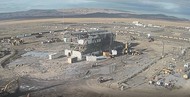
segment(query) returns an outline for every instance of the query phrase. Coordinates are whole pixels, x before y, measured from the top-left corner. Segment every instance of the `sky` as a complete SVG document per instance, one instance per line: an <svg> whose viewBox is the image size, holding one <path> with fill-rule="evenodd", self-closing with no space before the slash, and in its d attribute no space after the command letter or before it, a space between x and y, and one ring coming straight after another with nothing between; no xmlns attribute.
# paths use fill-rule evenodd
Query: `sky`
<svg viewBox="0 0 190 97"><path fill-rule="evenodd" d="M97 8L114 9L119 10L130 11L135 13L144 14L165 14L167 15L190 19L190 0L0 0L0 13L11 12L20 11L24 11L32 9L58 9L77 8Z"/></svg>

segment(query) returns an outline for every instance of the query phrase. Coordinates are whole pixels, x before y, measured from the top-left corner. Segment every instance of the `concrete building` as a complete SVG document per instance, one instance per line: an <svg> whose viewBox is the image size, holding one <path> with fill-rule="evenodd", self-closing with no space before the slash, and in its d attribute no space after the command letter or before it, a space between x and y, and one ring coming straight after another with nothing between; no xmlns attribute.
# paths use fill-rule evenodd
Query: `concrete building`
<svg viewBox="0 0 190 97"><path fill-rule="evenodd" d="M95 57L98 56L102 56L102 53L105 52L109 52L109 55L113 55L115 56L119 54L122 54L122 51L124 47L124 44L120 42L115 41L116 35L111 32L105 31L107 30L101 30L103 31L97 30L99 31L83 32L68 32L64 34L63 39L65 43L69 45L70 46L66 49L65 50L65 55L68 57L77 57L77 61L79 61L85 59L87 60L85 61L94 61L99 60L107 58L105 57Z"/></svg>
<svg viewBox="0 0 190 97"><path fill-rule="evenodd" d="M77 52L81 52L81 54L86 54L98 51L109 50L115 40L115 34L114 34L111 32L110 32L103 30L104 31L100 31L84 32L68 32L65 34L64 35L64 39L63 39L66 44L67 42L70 46L70 48L67 48L69 49L65 51L65 52L67 56L70 49L70 53L72 51L72 55L70 55L76 57L80 59L80 58L74 55L73 55L74 53L78 55L81 55Z"/></svg>

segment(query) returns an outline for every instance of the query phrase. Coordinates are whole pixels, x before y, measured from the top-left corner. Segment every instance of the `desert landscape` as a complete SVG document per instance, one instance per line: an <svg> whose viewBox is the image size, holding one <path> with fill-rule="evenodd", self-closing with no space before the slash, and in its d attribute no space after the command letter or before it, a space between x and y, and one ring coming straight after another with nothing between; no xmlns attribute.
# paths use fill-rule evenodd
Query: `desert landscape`
<svg viewBox="0 0 190 97"><path fill-rule="evenodd" d="M1 92L0 96L5 97L140 97L155 97L159 96L166 97L189 97L190 93L188 92L190 83L189 66L190 59L189 55L190 43L190 22L185 20L162 19L128 18L114 17L106 18L85 16L88 14L107 13L107 10L99 11L95 10L91 11L82 9L84 10L74 14L73 10L64 11L75 16L69 18L70 15L63 17L46 17L22 19L17 18L7 19L2 19L0 22L0 61L1 65L0 70L0 82ZM88 43L82 41L90 38L90 36L95 37L97 34L97 38L91 38L97 41L93 43L87 42ZM108 13L116 14L121 12L109 10ZM86 14L79 17L78 13ZM106 36L106 40L102 40L104 36ZM75 43L76 37L79 40Z"/></svg>

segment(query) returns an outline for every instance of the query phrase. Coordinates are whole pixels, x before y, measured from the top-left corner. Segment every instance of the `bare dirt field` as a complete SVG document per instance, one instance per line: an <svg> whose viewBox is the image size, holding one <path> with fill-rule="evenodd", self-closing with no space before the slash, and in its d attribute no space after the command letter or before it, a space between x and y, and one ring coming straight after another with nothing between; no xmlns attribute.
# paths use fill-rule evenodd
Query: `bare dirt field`
<svg viewBox="0 0 190 97"><path fill-rule="evenodd" d="M26 95L30 93L30 97L180 97L190 97L189 89L190 81L182 78L183 73L179 72L185 63L190 61L189 52L187 48L189 47L189 40L179 40L190 36L186 30L182 32L176 40L172 38L163 38L158 36L167 34L161 29L171 30L169 35L176 35L175 31L179 31L165 28L159 28L159 32L152 33L156 36L154 42L149 42L146 36L148 28L139 27L127 24L135 21L139 21L145 24L151 24L163 26L179 26L190 27L190 22L176 22L157 20L128 19L124 18L107 18L109 19L101 18L56 18L54 19L44 19L22 20L12 20L0 21L0 38L16 36L23 34L38 33L46 31L50 31L61 30L71 28L81 29L86 28L91 28L95 26L99 27L108 26L102 29L109 30L116 34L116 41L124 43L130 42L135 50L142 50L142 55L121 55L112 59L110 58L94 62L83 61L71 64L67 64L67 57L61 57L50 61L47 57L48 53L61 52L68 46L61 41L61 42L43 44L41 43L51 38L59 38L61 39L64 32L50 33L46 34L39 38L32 36L23 38L25 43L17 46L13 46L7 43L0 43L5 47L17 50L17 56L9 60L6 64L5 68L0 67L0 85L5 83L9 80L16 77L20 77L20 87L21 91L12 94L8 97L26 97ZM170 89L160 86L148 85L149 78L150 79L164 68L168 67L169 64L176 66L173 68L174 74L161 74L157 76L166 79L175 79L175 89ZM114 79L101 84L96 80L101 76ZM181 53L183 49L187 49L186 54L182 55ZM100 67L92 67L93 64L98 64ZM122 90L121 87L123 83L126 89ZM131 35L136 39L131 40ZM131 28L124 29L129 26ZM115 31L119 30L119 32ZM131 34L136 33L138 34Z"/></svg>
<svg viewBox="0 0 190 97"><path fill-rule="evenodd" d="M23 23L21 24L28 23L33 23L48 22L59 22L64 23L62 22L78 23L106 23L121 22L128 22L139 21L145 23L147 23L148 25L148 23L160 25L171 26L190 26L190 23L188 22L174 22L170 21L156 20L147 20L143 19L127 18L56 18L58 19L54 18L52 19L40 19L24 20L8 20L0 21L0 25L16 24L18 24Z"/></svg>

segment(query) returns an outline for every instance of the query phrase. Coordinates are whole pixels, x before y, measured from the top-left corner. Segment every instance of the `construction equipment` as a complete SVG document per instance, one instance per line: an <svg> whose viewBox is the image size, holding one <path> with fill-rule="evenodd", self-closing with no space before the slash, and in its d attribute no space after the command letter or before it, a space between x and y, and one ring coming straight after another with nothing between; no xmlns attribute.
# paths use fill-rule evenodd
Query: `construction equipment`
<svg viewBox="0 0 190 97"><path fill-rule="evenodd" d="M13 46L23 44L24 42L24 40L19 38L11 38L13 39L8 39L8 43L11 43Z"/></svg>
<svg viewBox="0 0 190 97"><path fill-rule="evenodd" d="M153 42L154 40L154 38L152 37L148 37L148 42Z"/></svg>
<svg viewBox="0 0 190 97"><path fill-rule="evenodd" d="M186 72L183 76L183 78L187 80L188 79L190 78L190 72Z"/></svg>
<svg viewBox="0 0 190 97"><path fill-rule="evenodd" d="M189 79L189 76L186 74L184 74L183 77L185 79Z"/></svg>
<svg viewBox="0 0 190 97"><path fill-rule="evenodd" d="M137 55L141 55L142 54L142 50L135 50L131 48L131 43L127 43L125 46L125 48L123 50L123 54Z"/></svg>
<svg viewBox="0 0 190 97"><path fill-rule="evenodd" d="M123 54L128 54L128 49L126 48L123 49Z"/></svg>
<svg viewBox="0 0 190 97"><path fill-rule="evenodd" d="M138 50L134 50L130 52L132 56L133 55L141 55L142 53L142 52Z"/></svg>
<svg viewBox="0 0 190 97"><path fill-rule="evenodd" d="M150 86L152 84L153 86L156 82L154 80L150 80L149 82Z"/></svg>
<svg viewBox="0 0 190 97"><path fill-rule="evenodd" d="M108 57L111 55L110 52L103 52L103 56Z"/></svg>
<svg viewBox="0 0 190 97"><path fill-rule="evenodd" d="M161 72L163 72L165 74L172 74L173 72L173 70L172 69L164 68L163 68Z"/></svg>
<svg viewBox="0 0 190 97"><path fill-rule="evenodd" d="M127 44L126 42L125 47L123 50L123 54L128 54L129 52L130 46L131 46L128 42Z"/></svg>
<svg viewBox="0 0 190 97"><path fill-rule="evenodd" d="M113 56L110 52L103 52L103 56L107 57L114 58L114 54Z"/></svg>
<svg viewBox="0 0 190 97"><path fill-rule="evenodd" d="M137 39L133 36L130 36L130 40L132 41Z"/></svg>
<svg viewBox="0 0 190 97"><path fill-rule="evenodd" d="M0 97L9 95L10 93L14 93L16 90L20 88L19 79L20 78L15 78L17 79L14 79L8 82L5 86L1 86L0 89L1 87L0 93Z"/></svg>
<svg viewBox="0 0 190 97"><path fill-rule="evenodd" d="M113 80L113 78L109 78L99 77L97 81L100 83L103 83L108 81Z"/></svg>
<svg viewBox="0 0 190 97"><path fill-rule="evenodd" d="M190 67L190 63L189 62L185 64L184 63L184 68L189 68Z"/></svg>

